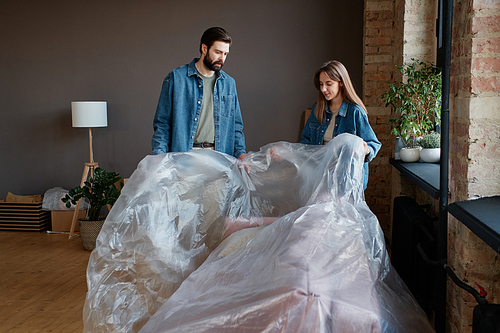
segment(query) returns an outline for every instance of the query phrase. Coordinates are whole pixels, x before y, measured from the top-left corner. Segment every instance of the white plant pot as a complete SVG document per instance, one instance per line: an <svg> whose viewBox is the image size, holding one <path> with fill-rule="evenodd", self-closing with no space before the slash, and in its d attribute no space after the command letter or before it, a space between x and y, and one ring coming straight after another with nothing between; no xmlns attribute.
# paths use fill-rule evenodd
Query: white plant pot
<svg viewBox="0 0 500 333"><path fill-rule="evenodd" d="M420 154L420 158L425 162L432 163L436 163L440 161L440 155L441 149L439 148L425 148L421 150Z"/></svg>
<svg viewBox="0 0 500 333"><path fill-rule="evenodd" d="M402 161L405 162L415 162L419 161L420 157L420 148L402 148L400 151L400 156Z"/></svg>

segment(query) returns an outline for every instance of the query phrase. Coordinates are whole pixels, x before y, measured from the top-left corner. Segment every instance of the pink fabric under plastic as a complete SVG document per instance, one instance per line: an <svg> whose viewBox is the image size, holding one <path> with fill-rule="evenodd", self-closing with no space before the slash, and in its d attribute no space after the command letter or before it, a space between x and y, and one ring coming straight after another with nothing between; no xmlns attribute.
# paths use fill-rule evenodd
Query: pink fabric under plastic
<svg viewBox="0 0 500 333"><path fill-rule="evenodd" d="M311 146L281 142L267 145L245 159L251 173L246 172L235 158L210 150L195 150L185 153L171 153L146 157L131 176L108 217L98 238L96 249L92 252L87 271L88 291L84 309L84 332L377 332L433 332L425 315L390 264L378 220L365 203L363 192L363 172L364 150L361 138L348 134L341 134L325 146Z"/></svg>

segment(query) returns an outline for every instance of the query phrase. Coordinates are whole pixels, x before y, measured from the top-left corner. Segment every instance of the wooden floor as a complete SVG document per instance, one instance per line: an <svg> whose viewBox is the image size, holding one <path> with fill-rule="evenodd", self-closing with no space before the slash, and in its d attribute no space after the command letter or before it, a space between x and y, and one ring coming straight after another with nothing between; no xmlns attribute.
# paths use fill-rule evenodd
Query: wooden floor
<svg viewBox="0 0 500 333"><path fill-rule="evenodd" d="M4 333L9 332L82 332L83 328L82 311L87 289L86 280L86 269L91 251L84 251L79 237L68 240L68 234L49 234L45 232L20 232L0 231L0 332Z"/></svg>

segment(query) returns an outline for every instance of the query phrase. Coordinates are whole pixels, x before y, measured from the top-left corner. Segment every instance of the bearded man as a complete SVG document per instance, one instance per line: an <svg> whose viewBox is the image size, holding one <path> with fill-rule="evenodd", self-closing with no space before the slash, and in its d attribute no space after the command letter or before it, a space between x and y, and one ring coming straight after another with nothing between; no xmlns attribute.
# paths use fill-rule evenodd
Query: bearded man
<svg viewBox="0 0 500 333"><path fill-rule="evenodd" d="M201 37L200 46L200 58L196 58L190 63L175 69L167 75L163 83L161 92L153 123L154 131L152 142L153 155L171 152L185 152L195 148L204 148L211 149L228 154L241 159L246 155L246 150L242 118L234 79L221 70L227 57L232 40L228 32L221 27L213 27L206 30Z"/></svg>

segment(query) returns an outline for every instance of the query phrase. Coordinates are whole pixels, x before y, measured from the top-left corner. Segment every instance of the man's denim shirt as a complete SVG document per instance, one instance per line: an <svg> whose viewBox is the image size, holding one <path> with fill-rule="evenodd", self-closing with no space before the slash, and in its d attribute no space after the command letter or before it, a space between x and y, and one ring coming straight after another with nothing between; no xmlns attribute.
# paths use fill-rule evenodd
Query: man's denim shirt
<svg viewBox="0 0 500 333"><path fill-rule="evenodd" d="M335 119L335 127L333 133L333 138L339 134L344 133L348 133L356 135L362 138L368 145L370 152L365 158L364 169L364 188L366 189L368 178L368 164L376 155L381 148L381 144L378 140L376 135L369 124L368 118L364 110L356 104L349 103L344 100ZM302 133L300 143L319 145L323 145L323 138L332 118L332 114L327 105L326 114L326 118L323 124L319 123L315 115L316 105L314 105Z"/></svg>
<svg viewBox="0 0 500 333"><path fill-rule="evenodd" d="M196 57L191 63L180 67L169 73L163 82L162 89L153 123L154 131L152 142L153 154L159 154L169 152L184 152L192 149L201 110L201 105L203 98L203 79L198 75L195 65ZM237 157L246 152L243 124L236 88L235 80L224 72L218 71L214 91L215 150Z"/></svg>

